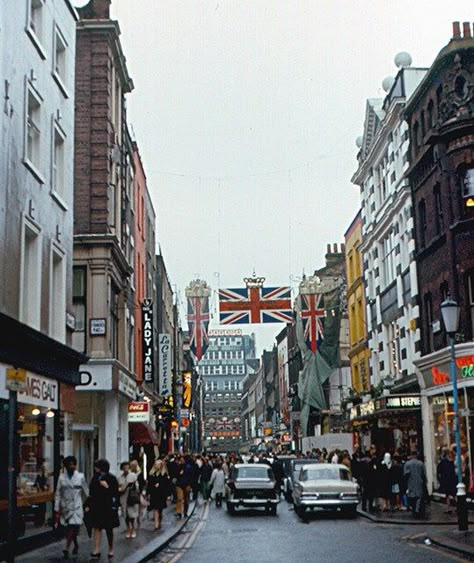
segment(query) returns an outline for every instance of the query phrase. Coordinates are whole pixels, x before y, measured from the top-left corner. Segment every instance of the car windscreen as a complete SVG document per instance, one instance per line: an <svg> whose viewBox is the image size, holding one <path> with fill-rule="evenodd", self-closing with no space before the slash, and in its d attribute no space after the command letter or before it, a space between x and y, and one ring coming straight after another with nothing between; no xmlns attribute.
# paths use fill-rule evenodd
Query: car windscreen
<svg viewBox="0 0 474 563"><path fill-rule="evenodd" d="M246 479L272 479L272 470L268 467L261 467L255 466L253 467L246 467L236 468L234 474L235 478Z"/></svg>
<svg viewBox="0 0 474 563"><path fill-rule="evenodd" d="M302 470L300 479L304 481L311 480L318 480L327 479L349 481L351 480L349 471L347 470L336 467L332 467L327 465L322 465L309 468Z"/></svg>

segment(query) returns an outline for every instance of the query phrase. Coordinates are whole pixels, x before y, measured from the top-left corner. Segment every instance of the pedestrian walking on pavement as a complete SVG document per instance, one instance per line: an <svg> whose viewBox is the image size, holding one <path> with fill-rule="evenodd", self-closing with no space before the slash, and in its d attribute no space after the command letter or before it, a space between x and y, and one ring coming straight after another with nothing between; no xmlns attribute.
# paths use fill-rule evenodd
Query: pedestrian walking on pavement
<svg viewBox="0 0 474 563"><path fill-rule="evenodd" d="M159 459L154 464L150 471L147 486L147 492L149 496L149 508L154 512L154 527L156 531L161 528L162 516L163 509L167 507L167 500L171 493L171 483L165 462Z"/></svg>
<svg viewBox="0 0 474 563"><path fill-rule="evenodd" d="M122 474L118 477L119 490L121 497L121 502L122 514L124 515L127 528L126 537L128 539L135 538L136 536L137 521L139 516L140 506L140 495L137 474L131 471L130 470L130 464L126 462L121 463Z"/></svg>
<svg viewBox="0 0 474 563"><path fill-rule="evenodd" d="M94 475L90 483L90 496L88 500L88 508L90 512L90 524L93 529L94 546L94 550L91 554L91 559L100 559L100 550L102 534L102 530L105 530L108 542L108 556L110 560L114 556L113 545L113 529L120 526L118 514L119 502L119 491L118 482L115 476L110 473L110 465L108 461L104 459L99 459L94 464Z"/></svg>
<svg viewBox="0 0 474 563"><path fill-rule="evenodd" d="M63 464L65 471L59 475L55 496L55 502L54 509L56 513L57 522L59 522L66 527L66 542L63 555L66 560L69 556L69 550L72 542L74 545L72 554L77 555L79 549L77 537L84 517L83 503L90 493L83 473L77 472L77 459L73 456L68 456L63 460Z"/></svg>
<svg viewBox="0 0 474 563"><path fill-rule="evenodd" d="M211 489L210 481L212 474L213 468L211 462L206 456L203 460L203 464L201 470L201 476L200 481L201 489L201 493L205 502L208 502L210 495L210 487Z"/></svg>
<svg viewBox="0 0 474 563"><path fill-rule="evenodd" d="M450 451L444 452L444 454L437 467L437 475L439 483L439 492L445 495L446 499L446 513L452 513L452 505L456 496L457 488L457 480L456 469L454 461L454 454Z"/></svg>
<svg viewBox="0 0 474 563"><path fill-rule="evenodd" d="M188 512L191 489L191 485L193 477L193 470L191 460L189 456L179 458L178 463L178 472L176 486L176 493L177 497L176 506L176 518L180 519L188 516Z"/></svg>
<svg viewBox="0 0 474 563"><path fill-rule="evenodd" d="M422 461L418 459L416 452L412 452L410 459L404 464L404 475L406 479L408 501L414 516L419 517L423 516L424 512L424 499L426 484L426 476L425 467Z"/></svg>
<svg viewBox="0 0 474 563"><path fill-rule="evenodd" d="M219 508L222 506L222 499L224 495L225 489L225 473L221 463L213 470L210 481L212 489L212 496L215 500L216 507Z"/></svg>
<svg viewBox="0 0 474 563"><path fill-rule="evenodd" d="M392 468L393 464L390 452L386 452L382 461L379 467L379 493L381 498L383 501L382 511L386 511L390 510L391 506L392 492Z"/></svg>

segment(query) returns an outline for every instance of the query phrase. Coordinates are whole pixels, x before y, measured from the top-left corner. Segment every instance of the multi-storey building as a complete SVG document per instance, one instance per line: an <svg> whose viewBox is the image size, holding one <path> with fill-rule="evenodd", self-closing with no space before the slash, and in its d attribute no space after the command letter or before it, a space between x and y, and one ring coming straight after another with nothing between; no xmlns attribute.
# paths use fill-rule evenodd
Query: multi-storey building
<svg viewBox="0 0 474 563"><path fill-rule="evenodd" d="M370 352L370 382L376 394L402 392L417 393L419 389L413 362L420 356L420 343L418 289L413 232L412 198L406 173L410 159L408 126L404 119L403 113L406 103L426 74L427 69L410 67L411 57L406 53L400 53L394 59L399 70L396 77L384 79L383 85L387 94L385 99L368 99L363 137L358 139L358 168L351 181L360 187L361 201L363 270L364 274L368 341ZM407 413L404 409L392 410L389 426L376 423L368 432L364 444L371 440L380 448L412 448L421 445L419 397L414 409ZM363 406L359 408L358 414L372 411L369 415L378 420L369 404L368 410ZM381 417L387 414L381 411Z"/></svg>
<svg viewBox="0 0 474 563"><path fill-rule="evenodd" d="M361 188L362 250L366 291L368 333L371 356L370 360L371 382L374 386L381 384L390 386L402 378L411 386L416 382L412 361L419 356L418 342L420 337L418 324L419 311L417 301L418 294L414 250L412 204L410 189L405 173L409 164L409 150L408 127L403 118L403 110L406 102L425 74L427 69L412 68L409 55L400 53L395 60L400 69L395 79L383 81L388 95L382 100L368 100L363 136L359 143L358 168L351 180Z"/></svg>
<svg viewBox="0 0 474 563"><path fill-rule="evenodd" d="M474 401L474 342L474 116L474 31L470 22L461 24L454 22L452 39L440 52L422 81L407 103L405 114L410 132L411 164L407 174L412 190L420 311L421 343L421 357L416 362L422 396L423 434L429 489L436 484L436 468L443 448L450 448L454 443L454 427L452 385L450 380L448 339L442 323L441 304L447 298L454 299L460 307L459 327L455 339L456 370L461 413L460 422L461 449L468 465L467 473L473 475L472 446L474 442L474 426L471 414Z"/></svg>
<svg viewBox="0 0 474 563"><path fill-rule="evenodd" d="M243 381L250 369L249 360L255 360L255 336L243 334L241 329L209 330L209 347L198 365L199 372L202 377L204 388L204 444L210 449L217 451L234 451L239 449L241 434L240 406L243 388Z"/></svg>
<svg viewBox="0 0 474 563"><path fill-rule="evenodd" d="M120 462L129 457L128 402L137 398L134 349L135 299L136 282L132 276L136 265L133 244L135 222L133 169L134 161L131 142L126 125L125 95L134 88L121 47L118 23L109 18L109 0L92 0L83 8L79 9L80 18L77 25L76 75L75 156L74 302L76 319L75 346L90 356L88 384L81 387L73 429L75 452L84 471L91 474L93 461L97 457L107 457L113 471L117 471Z"/></svg>
<svg viewBox="0 0 474 563"><path fill-rule="evenodd" d="M367 332L364 279L362 269L362 255L360 249L362 241L362 228L361 213L359 210L345 234L346 262L347 302L350 336L350 347L348 355L351 367L351 380L353 390L359 393L369 391L370 387L369 372L369 350L367 344Z"/></svg>
<svg viewBox="0 0 474 563"><path fill-rule="evenodd" d="M59 454L71 454L70 424L75 385L80 383L79 366L87 360L70 346L74 324L72 297L74 116L75 30L77 15L69 0L50 2L25 0L20 2L3 2L0 11L0 78L3 93L0 119L0 452L0 559L3 559L6 539L12 547L45 540L44 535L52 533L53 478L49 476L46 490L39 493L33 484L44 468L48 476L59 474ZM7 506L13 519L18 497L22 502L15 520L7 519ZM26 536L19 542L15 541L17 535Z"/></svg>

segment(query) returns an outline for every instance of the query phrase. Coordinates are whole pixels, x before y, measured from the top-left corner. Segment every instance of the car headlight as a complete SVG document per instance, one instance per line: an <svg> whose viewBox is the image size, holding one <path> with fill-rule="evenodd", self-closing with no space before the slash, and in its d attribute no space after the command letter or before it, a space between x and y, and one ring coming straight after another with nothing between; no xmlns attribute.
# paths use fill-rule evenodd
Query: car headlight
<svg viewBox="0 0 474 563"><path fill-rule="evenodd" d="M340 493L340 498L343 499L358 499L359 496L357 492L352 492L354 493Z"/></svg>

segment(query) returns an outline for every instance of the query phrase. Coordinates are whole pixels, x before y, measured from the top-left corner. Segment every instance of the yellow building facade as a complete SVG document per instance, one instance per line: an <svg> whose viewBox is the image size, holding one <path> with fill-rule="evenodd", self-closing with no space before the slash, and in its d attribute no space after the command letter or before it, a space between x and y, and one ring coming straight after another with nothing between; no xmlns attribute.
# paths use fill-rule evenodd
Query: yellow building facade
<svg viewBox="0 0 474 563"><path fill-rule="evenodd" d="M358 392L368 391L370 387L369 358L369 352L367 344L366 315L362 258L360 247L362 240L362 230L361 213L360 210L345 233L346 263L347 295L350 337L350 346L349 355L351 370L351 379L353 389Z"/></svg>

